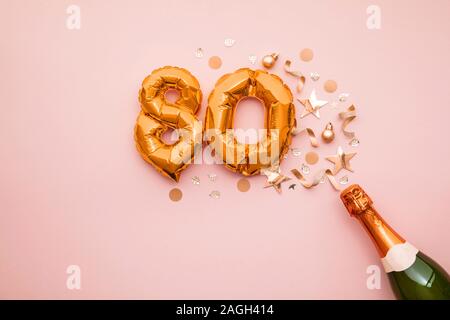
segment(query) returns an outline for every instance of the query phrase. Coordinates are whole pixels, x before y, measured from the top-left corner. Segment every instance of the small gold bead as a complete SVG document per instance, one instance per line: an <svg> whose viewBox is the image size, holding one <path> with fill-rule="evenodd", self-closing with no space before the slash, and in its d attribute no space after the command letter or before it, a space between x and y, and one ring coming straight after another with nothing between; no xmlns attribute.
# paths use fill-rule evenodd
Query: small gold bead
<svg viewBox="0 0 450 320"><path fill-rule="evenodd" d="M329 143L333 141L335 136L332 123L331 122L327 124L324 130L321 135L323 140L325 143Z"/></svg>
<svg viewBox="0 0 450 320"><path fill-rule="evenodd" d="M262 64L265 68L269 69L273 67L278 58L278 54L274 53L273 54L264 56L262 60Z"/></svg>

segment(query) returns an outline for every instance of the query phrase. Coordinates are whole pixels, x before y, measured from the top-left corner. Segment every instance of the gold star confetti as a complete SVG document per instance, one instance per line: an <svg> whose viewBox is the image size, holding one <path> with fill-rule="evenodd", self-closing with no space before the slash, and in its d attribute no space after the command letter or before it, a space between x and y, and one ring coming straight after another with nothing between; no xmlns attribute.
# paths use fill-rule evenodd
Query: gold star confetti
<svg viewBox="0 0 450 320"><path fill-rule="evenodd" d="M274 187L275 190L279 193L281 193L281 183L291 180L291 179L285 176L281 175L279 175L275 180L271 181L267 181L265 188Z"/></svg>
<svg viewBox="0 0 450 320"><path fill-rule="evenodd" d="M315 90L313 90L310 95L309 99L296 99L304 106L304 110L300 117L300 118L304 118L306 116L311 113L315 115L318 118L320 118L319 109L328 103L328 101L320 100L318 100L316 94Z"/></svg>
<svg viewBox="0 0 450 320"><path fill-rule="evenodd" d="M263 174L267 177L267 181L265 186L263 187L266 188L272 187L279 193L281 193L281 184L284 182L291 180L291 179L285 176L280 173L279 166L278 168L262 169L261 172Z"/></svg>
<svg viewBox="0 0 450 320"><path fill-rule="evenodd" d="M279 165L278 164L271 167L265 168L263 168L260 170L261 174L266 176L268 180L272 180L276 178L281 172Z"/></svg>
<svg viewBox="0 0 450 320"><path fill-rule="evenodd" d="M343 149L339 146L337 151L337 155L333 156L326 157L327 160L333 163L334 163L335 166L333 171L333 175L336 175L341 169L345 169L349 171L353 172L349 161L357 154L355 153L344 153Z"/></svg>

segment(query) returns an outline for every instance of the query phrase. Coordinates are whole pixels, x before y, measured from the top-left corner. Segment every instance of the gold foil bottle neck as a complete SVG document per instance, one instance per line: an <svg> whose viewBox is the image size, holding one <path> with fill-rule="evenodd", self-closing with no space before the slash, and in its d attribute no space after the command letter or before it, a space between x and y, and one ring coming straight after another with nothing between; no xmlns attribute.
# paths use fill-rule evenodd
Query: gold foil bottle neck
<svg viewBox="0 0 450 320"><path fill-rule="evenodd" d="M374 203L371 199L359 185L352 185L341 192L341 199L351 216L355 216L361 223L372 239L381 257L384 258L392 247L398 244L402 244L406 241L390 227L383 219L372 205Z"/></svg>
<svg viewBox="0 0 450 320"><path fill-rule="evenodd" d="M340 197L348 211L351 216L358 215L364 212L372 206L373 202L371 199L359 185L355 184L350 186L343 191L341 193Z"/></svg>

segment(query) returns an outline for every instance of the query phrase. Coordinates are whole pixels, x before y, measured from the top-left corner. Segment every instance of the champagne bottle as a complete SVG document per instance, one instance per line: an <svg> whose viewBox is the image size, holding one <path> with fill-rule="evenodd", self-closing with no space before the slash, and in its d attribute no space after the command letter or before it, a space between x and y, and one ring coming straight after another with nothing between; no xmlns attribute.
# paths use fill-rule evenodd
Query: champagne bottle
<svg viewBox="0 0 450 320"><path fill-rule="evenodd" d="M373 203L370 198L359 185L353 185L345 189L341 194L341 199L351 216L356 217L371 237L380 255L383 266L386 272L395 295L399 299L410 299L417 300L421 299L450 300L450 276L440 265L414 247L413 245L406 241L386 223L372 205Z"/></svg>

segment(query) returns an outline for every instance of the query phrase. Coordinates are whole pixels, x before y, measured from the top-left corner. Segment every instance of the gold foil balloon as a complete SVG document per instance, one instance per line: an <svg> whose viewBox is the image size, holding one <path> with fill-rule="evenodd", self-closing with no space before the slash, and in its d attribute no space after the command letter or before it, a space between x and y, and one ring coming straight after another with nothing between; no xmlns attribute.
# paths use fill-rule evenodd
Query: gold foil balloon
<svg viewBox="0 0 450 320"><path fill-rule="evenodd" d="M247 68L237 70L233 73L222 76L217 82L214 89L209 96L205 122L205 135L208 142L217 157L221 158L227 168L247 176L257 174L264 168L279 164L288 150L291 140L292 133L296 126L295 113L295 108L291 91L282 81L279 77L260 70L255 71ZM246 144L238 142L233 132L233 119L238 102L245 97L256 97L265 105L265 130L259 142L254 144Z"/></svg>
<svg viewBox="0 0 450 320"><path fill-rule="evenodd" d="M135 128L135 140L137 148L143 158L152 165L161 173L176 181L180 179L180 174L194 158L195 152L202 144L202 127L195 115L201 103L202 95L198 81L190 72L182 68L166 66L162 68L155 70L143 81L139 96L141 108ZM170 128L177 130L179 137L178 141L171 145L166 144L162 139L162 134ZM180 94L176 102L172 103L166 101L165 94L170 89L177 90Z"/></svg>

